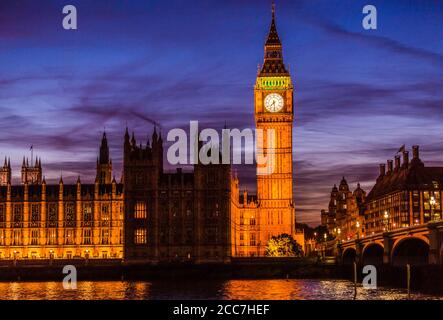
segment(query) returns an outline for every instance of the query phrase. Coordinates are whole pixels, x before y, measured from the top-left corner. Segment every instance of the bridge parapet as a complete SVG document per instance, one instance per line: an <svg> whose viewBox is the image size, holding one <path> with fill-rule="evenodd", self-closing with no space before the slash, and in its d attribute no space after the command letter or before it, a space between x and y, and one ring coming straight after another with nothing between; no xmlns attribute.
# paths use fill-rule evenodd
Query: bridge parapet
<svg viewBox="0 0 443 320"><path fill-rule="evenodd" d="M358 264L363 262L363 255L367 247L377 244L383 248L383 264L393 264L393 255L396 250L400 250L399 254L401 255L402 261L423 261L423 259L416 259L416 256L408 257L404 255L408 250L399 246L408 240L421 241L424 246L429 246L429 250L425 252L421 249L420 254L427 255L421 258L426 258L427 264L443 264L443 221L439 221L405 228L397 229L375 234L362 238L343 241L337 244L337 260L343 263L343 257L347 250L354 250L355 254L355 260ZM348 251L347 259L349 263L349 251ZM382 249L379 246L377 253Z"/></svg>

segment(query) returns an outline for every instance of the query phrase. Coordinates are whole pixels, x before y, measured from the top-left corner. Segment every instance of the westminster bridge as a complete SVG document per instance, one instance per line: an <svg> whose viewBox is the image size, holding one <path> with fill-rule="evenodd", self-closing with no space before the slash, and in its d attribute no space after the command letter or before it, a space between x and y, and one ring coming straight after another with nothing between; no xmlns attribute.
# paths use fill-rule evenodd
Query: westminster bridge
<svg viewBox="0 0 443 320"><path fill-rule="evenodd" d="M335 252L338 261L345 265L352 264L354 261L362 265L381 265L402 266L407 264L414 265L443 265L443 220L436 222L431 222L406 228L401 228L371 235L347 241L343 241L337 244Z"/></svg>

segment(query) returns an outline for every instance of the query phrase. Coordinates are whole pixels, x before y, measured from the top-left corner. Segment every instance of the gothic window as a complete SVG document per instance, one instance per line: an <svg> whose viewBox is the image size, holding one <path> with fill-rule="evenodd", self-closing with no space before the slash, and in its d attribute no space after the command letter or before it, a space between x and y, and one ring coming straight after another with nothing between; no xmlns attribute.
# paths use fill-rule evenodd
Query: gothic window
<svg viewBox="0 0 443 320"><path fill-rule="evenodd" d="M22 227L23 225L23 205L21 204L15 204L13 207L13 217L14 227Z"/></svg>
<svg viewBox="0 0 443 320"><path fill-rule="evenodd" d="M49 227L56 227L57 225L58 203L51 203L49 204L48 205L48 223Z"/></svg>
<svg viewBox="0 0 443 320"><path fill-rule="evenodd" d="M66 245L70 245L74 244L74 230L72 229L66 229L65 232L65 243Z"/></svg>
<svg viewBox="0 0 443 320"><path fill-rule="evenodd" d="M109 226L110 220L110 212L109 208L110 208L109 204L103 204L101 208L101 218L102 226Z"/></svg>
<svg viewBox="0 0 443 320"><path fill-rule="evenodd" d="M31 245L38 245L39 239L39 231L38 229L34 229L32 230L31 231Z"/></svg>
<svg viewBox="0 0 443 320"><path fill-rule="evenodd" d="M65 226L70 227L74 227L75 225L75 204L70 202L66 203L64 208L65 214L64 220L65 224Z"/></svg>
<svg viewBox="0 0 443 320"><path fill-rule="evenodd" d="M109 230L107 229L103 229L101 232L101 244L105 245L109 244Z"/></svg>
<svg viewBox="0 0 443 320"><path fill-rule="evenodd" d="M13 233L13 245L22 245L22 230L14 230Z"/></svg>
<svg viewBox="0 0 443 320"><path fill-rule="evenodd" d="M217 202L215 205L215 216L218 217L220 213L220 210L219 205Z"/></svg>
<svg viewBox="0 0 443 320"><path fill-rule="evenodd" d="M90 203L85 203L83 206L83 225L86 226L92 226L93 218L92 208L92 204Z"/></svg>
<svg viewBox="0 0 443 320"><path fill-rule="evenodd" d="M40 216L40 204L31 204L31 226L36 227L38 227L41 219Z"/></svg>
<svg viewBox="0 0 443 320"><path fill-rule="evenodd" d="M147 230L143 228L136 228L134 234L134 243L139 245L142 244L147 244Z"/></svg>
<svg viewBox="0 0 443 320"><path fill-rule="evenodd" d="M92 243L91 239L92 235L92 230L90 229L84 229L83 232L83 244L84 244L88 245Z"/></svg>
<svg viewBox="0 0 443 320"><path fill-rule="evenodd" d="M147 217L147 215L146 202L142 201L137 201L136 205L135 206L135 218L138 219L146 219Z"/></svg>
<svg viewBox="0 0 443 320"><path fill-rule="evenodd" d="M55 229L48 229L47 234L47 240L49 245L53 245L57 244L57 230Z"/></svg>
<svg viewBox="0 0 443 320"><path fill-rule="evenodd" d="M250 220L250 224L251 226L255 226L256 224L256 219L253 217L251 217Z"/></svg>
<svg viewBox="0 0 443 320"><path fill-rule="evenodd" d="M256 235L255 233L251 233L250 236L250 246L255 246L256 244Z"/></svg>

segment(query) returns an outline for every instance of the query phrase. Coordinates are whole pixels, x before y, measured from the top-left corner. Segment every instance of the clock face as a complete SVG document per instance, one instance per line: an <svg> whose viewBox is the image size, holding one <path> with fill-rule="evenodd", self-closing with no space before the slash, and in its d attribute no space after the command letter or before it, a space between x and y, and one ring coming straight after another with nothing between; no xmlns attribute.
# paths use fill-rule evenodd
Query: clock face
<svg viewBox="0 0 443 320"><path fill-rule="evenodd" d="M284 102L283 97L279 94L275 93L271 93L266 96L264 102L265 108L270 112L276 112L280 111L283 107L284 106Z"/></svg>

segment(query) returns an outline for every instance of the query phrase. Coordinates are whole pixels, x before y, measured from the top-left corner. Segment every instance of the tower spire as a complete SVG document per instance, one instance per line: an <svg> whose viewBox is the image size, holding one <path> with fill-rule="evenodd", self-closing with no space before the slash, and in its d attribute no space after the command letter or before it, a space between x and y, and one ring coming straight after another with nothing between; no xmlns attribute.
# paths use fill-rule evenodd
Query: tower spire
<svg viewBox="0 0 443 320"><path fill-rule="evenodd" d="M288 76L289 74L283 62L282 48L282 44L280 40L277 30L275 19L275 4L273 1L272 6L272 17L268 35L265 43L265 47L264 62L258 76Z"/></svg>
<svg viewBox="0 0 443 320"><path fill-rule="evenodd" d="M275 4L276 3L272 2L272 16L270 28L268 35L267 42L266 40L266 45L281 45L281 42L279 38L276 26L275 19Z"/></svg>

